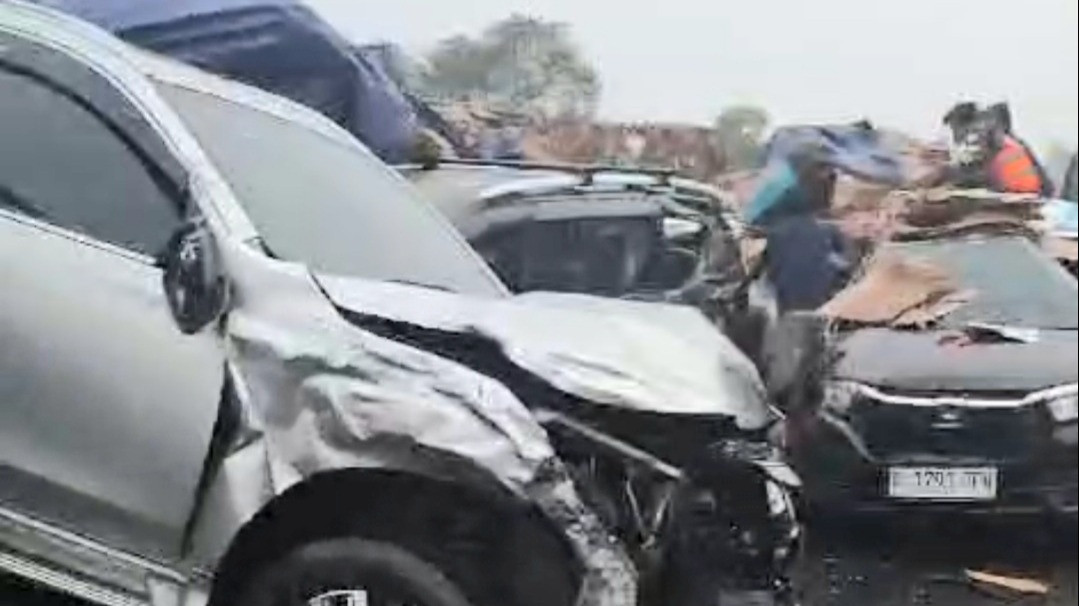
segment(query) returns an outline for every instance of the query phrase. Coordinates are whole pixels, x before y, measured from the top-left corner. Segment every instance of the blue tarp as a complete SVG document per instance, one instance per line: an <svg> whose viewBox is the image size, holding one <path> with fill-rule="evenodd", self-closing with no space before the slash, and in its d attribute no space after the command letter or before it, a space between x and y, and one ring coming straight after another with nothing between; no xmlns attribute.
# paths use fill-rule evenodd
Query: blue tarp
<svg viewBox="0 0 1079 606"><path fill-rule="evenodd" d="M764 165L757 190L744 211L744 217L748 223L756 225L778 212L809 212L807 203L799 189L800 185L792 160L797 154L810 153L840 171L868 181L898 186L905 181L899 154L884 145L878 132L870 127L859 125L836 126L797 126L780 128L773 135L764 150Z"/></svg>
<svg viewBox="0 0 1079 606"><path fill-rule="evenodd" d="M783 210L793 212L804 209L807 204L798 189L799 184L797 174L791 163L783 159L772 160L761 172L758 186L752 198L744 209L743 214L747 223L751 225L760 225L767 216L782 205L787 206Z"/></svg>
<svg viewBox="0 0 1079 606"><path fill-rule="evenodd" d="M883 143L880 135L876 130L860 125L841 125L837 126L798 126L781 128L776 131L766 147L766 164L787 160L796 150L812 145L825 155L825 159L838 170L869 181L899 186L904 180L901 160L896 150L888 149Z"/></svg>
<svg viewBox="0 0 1079 606"><path fill-rule="evenodd" d="M289 98L316 109L352 132L386 162L408 162L421 122L411 101L377 64L356 50L338 33L299 0L35 0L41 4L79 16L136 45Z"/></svg>

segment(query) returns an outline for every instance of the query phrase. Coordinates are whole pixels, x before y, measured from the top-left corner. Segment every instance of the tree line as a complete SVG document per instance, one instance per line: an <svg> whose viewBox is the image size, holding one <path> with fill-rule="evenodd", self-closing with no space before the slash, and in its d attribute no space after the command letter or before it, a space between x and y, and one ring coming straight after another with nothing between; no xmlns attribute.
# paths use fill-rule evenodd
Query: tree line
<svg viewBox="0 0 1079 606"><path fill-rule="evenodd" d="M595 120L602 89L597 69L583 55L567 24L521 15L513 15L473 35L456 35L442 40L420 61L404 58L396 63L393 76L421 97L443 101L480 100L494 107L506 108L540 122L556 121L589 123ZM714 152L725 160L728 170L756 167L771 121L768 112L761 107L738 105L724 109L712 124Z"/></svg>

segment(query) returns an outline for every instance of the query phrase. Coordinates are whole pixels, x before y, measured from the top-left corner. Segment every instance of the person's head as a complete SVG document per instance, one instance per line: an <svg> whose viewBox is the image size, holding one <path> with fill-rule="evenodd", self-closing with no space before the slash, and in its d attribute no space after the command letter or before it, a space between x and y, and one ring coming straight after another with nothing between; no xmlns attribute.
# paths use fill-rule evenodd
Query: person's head
<svg viewBox="0 0 1079 606"><path fill-rule="evenodd" d="M1010 133L1010 113L1005 108L1002 110L994 107L979 112L968 130L969 136L974 138L981 143L985 153L990 156L996 153L1002 145L1005 139Z"/></svg>
<svg viewBox="0 0 1079 606"><path fill-rule="evenodd" d="M1010 135L1013 133L1013 123L1012 114L1008 102L999 102L989 107L986 111L992 118L996 124L997 128L1005 134Z"/></svg>
<svg viewBox="0 0 1079 606"><path fill-rule="evenodd" d="M966 131L974 124L978 117L979 111L977 104L970 102L962 102L953 106L945 115L943 119L943 124L950 129L955 141L959 141L963 139Z"/></svg>
<svg viewBox="0 0 1079 606"><path fill-rule="evenodd" d="M802 146L793 152L790 159L791 164L797 175L803 191L807 194L806 199L810 206L807 210L811 212L819 212L829 209L837 178L837 173L831 158L829 150L823 146L815 143L810 143Z"/></svg>

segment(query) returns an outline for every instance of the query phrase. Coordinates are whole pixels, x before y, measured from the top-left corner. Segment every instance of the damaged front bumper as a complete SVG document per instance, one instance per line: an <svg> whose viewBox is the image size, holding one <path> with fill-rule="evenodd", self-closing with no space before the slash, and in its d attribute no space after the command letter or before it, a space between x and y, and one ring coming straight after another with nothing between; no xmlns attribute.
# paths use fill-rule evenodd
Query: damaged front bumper
<svg viewBox="0 0 1079 606"><path fill-rule="evenodd" d="M638 577L636 569L623 546L617 542L593 511L579 499L571 478L564 467L559 463L552 461L541 472L527 490L527 496L560 528L583 564L581 588L576 606L636 606L638 602Z"/></svg>
<svg viewBox="0 0 1079 606"><path fill-rule="evenodd" d="M549 382L536 380L543 363L526 373L513 366L500 373L501 364L509 365L504 349L529 357L518 348L482 349L468 330L421 326L324 306L318 314L297 305L291 297L262 297L269 308L231 314L227 327L229 359L248 428L262 436L272 494L281 494L326 471L375 469L422 475L443 481L497 484L500 490L537 507L565 539L579 565L581 592L575 606L715 606L716 599L674 601L669 591L649 600L648 591L686 579L713 597L723 590L780 594L798 535L784 474L778 462L741 447L706 458L713 431L746 432L745 426L765 425L769 410L728 410L678 381L607 380L598 394L609 394L611 385L639 397L638 405L608 406L619 421L631 420L629 435L612 429L610 422L586 417L596 406L582 394L570 395L583 379L575 371L594 366L562 364ZM732 406L760 391L752 376L742 377L739 357L722 368L728 375L691 374L700 381L715 381L723 403ZM706 460L690 464L653 445L649 439L669 432L679 449ZM695 398L689 412L648 405L684 392ZM544 416L543 405L558 399L572 399L557 416ZM657 428L656 424L694 427L691 437Z"/></svg>
<svg viewBox="0 0 1079 606"><path fill-rule="evenodd" d="M696 453L695 460L673 464L583 422L558 413L543 412L538 415L560 451L570 462L570 472L583 498L602 520L607 532L614 534L631 555L640 575L641 604L648 606L713 606L730 602L784 604L793 599L789 576L801 548L801 531L792 494L800 484L796 474L779 459L777 450L766 443L736 439L720 440Z"/></svg>

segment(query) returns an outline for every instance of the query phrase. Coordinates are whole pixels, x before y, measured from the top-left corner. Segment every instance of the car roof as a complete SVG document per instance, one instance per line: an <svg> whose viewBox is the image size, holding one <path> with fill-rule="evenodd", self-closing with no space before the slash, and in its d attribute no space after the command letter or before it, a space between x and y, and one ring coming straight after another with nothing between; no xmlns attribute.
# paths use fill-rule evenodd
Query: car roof
<svg viewBox="0 0 1079 606"><path fill-rule="evenodd" d="M491 194L512 185L519 184L526 179L554 179L564 187L575 185L579 180L568 179L569 175L552 171L541 174L530 170L526 176L521 170L495 166L444 166L434 169L408 167L401 170L423 195L454 223L480 213L487 207L490 200L497 196Z"/></svg>
<svg viewBox="0 0 1079 606"><path fill-rule="evenodd" d="M455 223L483 211L495 200L509 200L515 198L525 201L562 193L585 184L584 171L588 170L591 185L587 191L604 192L622 192L634 190L644 193L647 188L670 188L680 196L698 198L704 203L716 206L718 210L724 206L725 198L721 191L704 183L676 177L667 178L654 173L595 169L582 165L577 173L571 168L517 167L499 163L485 164L481 163L441 164L433 168L413 166L403 167L399 170L437 207ZM627 207L628 214L634 212Z"/></svg>

